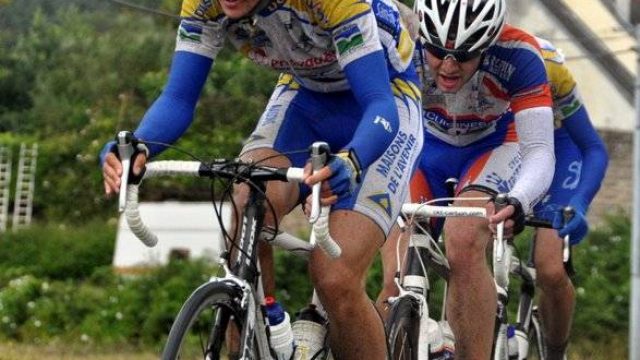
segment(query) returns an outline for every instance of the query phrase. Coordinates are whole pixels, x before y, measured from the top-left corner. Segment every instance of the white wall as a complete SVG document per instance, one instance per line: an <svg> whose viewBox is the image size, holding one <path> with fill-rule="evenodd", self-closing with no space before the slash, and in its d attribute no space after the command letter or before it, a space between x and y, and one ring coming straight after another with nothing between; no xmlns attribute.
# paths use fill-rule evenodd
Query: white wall
<svg viewBox="0 0 640 360"><path fill-rule="evenodd" d="M142 219L159 238L158 244L152 248L148 248L139 241L131 232L123 216L120 218L113 261L114 267L119 271L125 272L132 269L164 264L168 262L171 251L175 249L189 250L190 258L200 258L217 259L223 248L221 234L211 202L202 203L162 202L160 203L140 203L140 211ZM226 225L230 217L229 207L225 205L223 213Z"/></svg>
<svg viewBox="0 0 640 360"><path fill-rule="evenodd" d="M619 13L621 17L627 21L630 21L631 0L615 0L615 3Z"/></svg>
<svg viewBox="0 0 640 360"><path fill-rule="evenodd" d="M633 107L621 94L615 84L597 62L593 61L547 9L541 3L528 0L510 0L509 5L509 22L534 34L551 40L555 45L563 51L567 58L567 65L573 73L592 120L598 129L632 131L634 127L635 116ZM620 36L620 32L615 30L616 23L610 14L595 14L594 12L606 11L605 7L599 8L592 0L566 0L572 9L579 9L579 16L588 15L583 20L592 27L599 36L615 36L616 44L609 40L605 42L611 47L616 46L623 48L628 45L628 37ZM629 61L631 55L635 60L635 55L625 53L620 56L624 63L629 69L634 61Z"/></svg>

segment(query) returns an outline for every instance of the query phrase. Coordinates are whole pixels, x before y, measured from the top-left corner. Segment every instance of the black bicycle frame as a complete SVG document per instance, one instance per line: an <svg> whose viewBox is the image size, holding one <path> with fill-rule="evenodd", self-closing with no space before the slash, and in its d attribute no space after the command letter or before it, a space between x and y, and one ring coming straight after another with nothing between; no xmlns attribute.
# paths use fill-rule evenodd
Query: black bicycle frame
<svg viewBox="0 0 640 360"><path fill-rule="evenodd" d="M234 265L234 273L240 278L245 280L255 288L258 284L259 274L257 255L256 256L259 235L263 226L265 215L264 205L266 200L265 192L266 186L261 181L250 185L250 191L248 203L244 209L241 228L239 250L236 256L236 261Z"/></svg>

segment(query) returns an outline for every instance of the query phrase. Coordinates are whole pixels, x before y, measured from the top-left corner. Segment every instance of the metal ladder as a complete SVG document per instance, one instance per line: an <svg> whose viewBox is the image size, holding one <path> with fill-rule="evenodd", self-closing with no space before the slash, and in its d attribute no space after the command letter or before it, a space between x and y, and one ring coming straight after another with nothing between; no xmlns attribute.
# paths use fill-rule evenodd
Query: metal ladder
<svg viewBox="0 0 640 360"><path fill-rule="evenodd" d="M31 222L34 190L35 186L35 175L38 147L37 143L29 147L22 142L20 149L20 153L17 176L12 229L14 232L20 228L27 227Z"/></svg>
<svg viewBox="0 0 640 360"><path fill-rule="evenodd" d="M0 233L7 231L8 221L9 202L11 175L11 149L6 146L0 146Z"/></svg>

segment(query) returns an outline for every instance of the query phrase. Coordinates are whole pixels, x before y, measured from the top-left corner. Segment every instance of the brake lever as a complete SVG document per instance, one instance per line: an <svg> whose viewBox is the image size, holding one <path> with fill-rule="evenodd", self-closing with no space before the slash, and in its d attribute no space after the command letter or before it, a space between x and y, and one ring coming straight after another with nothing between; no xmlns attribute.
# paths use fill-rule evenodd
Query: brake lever
<svg viewBox="0 0 640 360"><path fill-rule="evenodd" d="M132 136L131 132L125 131L120 131L117 135L116 139L118 152L122 167L122 171L119 196L119 211L123 212L126 205L127 187L129 178L129 174L131 166L131 159L134 153L134 149L132 143Z"/></svg>
<svg viewBox="0 0 640 360"><path fill-rule="evenodd" d="M317 172L326 165L330 151L329 145L325 142L314 142L311 146L311 160L313 173ZM320 216L321 210L320 198L321 186L321 181L312 186L312 206L309 220L312 224L316 222Z"/></svg>
<svg viewBox="0 0 640 360"><path fill-rule="evenodd" d="M563 262L565 263L569 261L570 253L570 244L569 233L563 237ZM567 206L562 210L563 214L563 226L567 224L575 215L575 210L571 206Z"/></svg>
<svg viewBox="0 0 640 360"><path fill-rule="evenodd" d="M504 220L496 225L496 259L501 262L504 251ZM502 193L497 195L494 201L495 207L495 211L496 213L500 211L505 208L508 204L507 194Z"/></svg>

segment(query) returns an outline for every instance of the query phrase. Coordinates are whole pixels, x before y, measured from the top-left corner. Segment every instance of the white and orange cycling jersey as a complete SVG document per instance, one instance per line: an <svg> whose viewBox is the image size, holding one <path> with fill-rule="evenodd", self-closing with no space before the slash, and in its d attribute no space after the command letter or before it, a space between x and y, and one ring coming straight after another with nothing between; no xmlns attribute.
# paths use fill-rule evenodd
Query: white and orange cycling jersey
<svg viewBox="0 0 640 360"><path fill-rule="evenodd" d="M512 114L525 109L543 106L551 106L550 90L544 71L528 71L531 64L542 65L541 53L534 37L514 27L506 25L497 42L486 51L477 71L467 83L456 93L445 93L437 88L434 78L429 72L426 60L426 49L422 47L416 52L415 61L423 82L423 105L426 130L446 143L456 146L465 146L480 140L496 131L497 121L512 121ZM515 126L511 123L505 141L518 141Z"/></svg>
<svg viewBox="0 0 640 360"><path fill-rule="evenodd" d="M184 0L181 14L182 19L177 38L177 51L187 51L214 59L222 48L226 40L255 63L283 72L292 74L301 85L313 91L328 92L348 90L348 84L342 69L354 60L383 49L388 60L390 77L405 72L411 61L414 45L407 30L399 23L396 6L391 0L382 0L371 2L356 0L280 0L268 1L265 7L258 11L259 16L237 20L228 19L222 11L218 2L214 0ZM376 16L370 16L371 10Z"/></svg>
<svg viewBox="0 0 640 360"><path fill-rule="evenodd" d="M506 24L497 41L483 53L477 70L461 89L454 93L445 93L438 88L427 61L427 49L418 44L414 59L423 83L423 122L425 134L425 142L419 167L411 190L413 198L446 196L445 179L452 177L460 179L458 190L474 189L489 193L506 192L520 201L525 212L529 212L545 193L552 180L554 159L553 146L552 96L539 44L533 36L515 27Z"/></svg>

